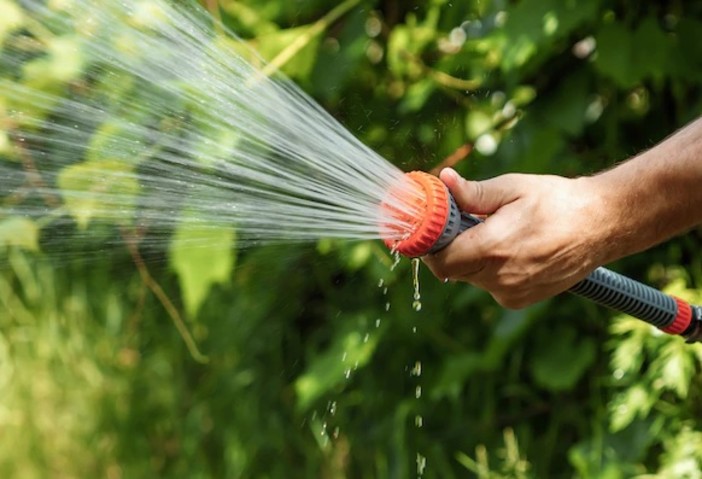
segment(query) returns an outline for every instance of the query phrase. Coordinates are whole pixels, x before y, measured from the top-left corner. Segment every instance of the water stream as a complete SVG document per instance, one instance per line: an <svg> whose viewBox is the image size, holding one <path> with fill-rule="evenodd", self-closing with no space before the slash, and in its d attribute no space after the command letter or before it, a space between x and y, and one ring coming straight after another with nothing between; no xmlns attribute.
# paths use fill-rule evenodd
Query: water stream
<svg viewBox="0 0 702 479"><path fill-rule="evenodd" d="M402 236L403 222L378 206L383 200L399 211L408 209L407 202L387 195L388 190L402 191L401 171L365 146L293 83L277 73L262 74L263 61L241 40L216 23L201 7L160 0L54 0L47 2L26 0L18 13L17 27L5 36L0 70L0 221L17 217L33 221L41 228L70 216L78 227L58 230L54 235L88 236L90 226L99 222L149 233L140 235L142 246L160 246L171 239L167 233L174 224L187 224L207 232L235 228L239 247L270 241L306 241L324 237L359 239ZM207 241L207 234L187 238L187 242Z"/></svg>

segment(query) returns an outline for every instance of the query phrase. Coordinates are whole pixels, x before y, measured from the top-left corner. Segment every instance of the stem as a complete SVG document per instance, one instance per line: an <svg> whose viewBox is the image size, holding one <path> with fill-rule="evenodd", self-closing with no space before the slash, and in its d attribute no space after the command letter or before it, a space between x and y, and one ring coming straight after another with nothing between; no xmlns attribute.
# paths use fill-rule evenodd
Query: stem
<svg viewBox="0 0 702 479"><path fill-rule="evenodd" d="M46 205L57 210L61 205L61 201L56 195L51 193L49 188L43 177L37 168L30 151L18 142L16 142L15 147L18 152L24 169L27 175L27 180L32 187L36 188L42 197Z"/></svg>
<svg viewBox="0 0 702 479"><path fill-rule="evenodd" d="M440 86L454 90L470 91L479 88L483 84L481 80L474 79L470 80L456 77L442 71L437 70L424 63L421 58L408 51L404 50L400 52L403 58L419 67L421 71L427 75Z"/></svg>
<svg viewBox="0 0 702 479"><path fill-rule="evenodd" d="M215 19L214 26L215 29L218 34L222 34L222 19L219 8L218 0L203 0L206 8L209 13Z"/></svg>
<svg viewBox="0 0 702 479"><path fill-rule="evenodd" d="M209 362L209 358L200 352L194 339L188 329L179 312L158 282L154 279L143 260L134 241L134 235L127 231L123 230L122 235L143 282L152 292L157 298L168 314L186 345L191 355L196 362L204 364Z"/></svg>
<svg viewBox="0 0 702 479"><path fill-rule="evenodd" d="M453 167L457 164L464 159L468 157L473 149L473 145L470 143L465 143L457 148L456 150L445 158L437 165L431 169L430 173L436 175L437 175L445 168Z"/></svg>
<svg viewBox="0 0 702 479"><path fill-rule="evenodd" d="M311 25L311 26L305 33L300 35L269 62L260 72L265 76L269 76L279 69L288 62L317 36L327 29L333 23L350 10L359 4L361 0L346 0L334 8L321 18Z"/></svg>

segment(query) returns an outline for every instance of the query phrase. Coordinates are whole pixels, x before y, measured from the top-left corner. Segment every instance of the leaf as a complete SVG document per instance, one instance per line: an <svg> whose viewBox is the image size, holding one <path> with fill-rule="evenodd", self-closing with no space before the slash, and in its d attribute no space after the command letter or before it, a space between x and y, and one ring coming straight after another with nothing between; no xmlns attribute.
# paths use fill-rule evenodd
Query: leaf
<svg viewBox="0 0 702 479"><path fill-rule="evenodd" d="M298 407L302 410L308 409L316 400L329 391L335 386L346 379L351 370L363 366L369 362L376 348L380 334L375 334L367 338L359 331L359 325L364 321L346 321L347 326L338 332L329 348L314 359L305 372L295 382L295 389L298 399Z"/></svg>
<svg viewBox="0 0 702 479"><path fill-rule="evenodd" d="M22 26L23 22L24 22L22 10L18 7L16 3L8 0L0 0L0 12L3 12L0 16L0 44L1 46L6 36L12 33L13 31Z"/></svg>
<svg viewBox="0 0 702 479"><path fill-rule="evenodd" d="M422 74L422 69L412 58L419 57L422 53L434 40L437 34L435 27L430 25L432 21L428 21L423 25L417 25L416 19L410 15L410 20L407 25L398 25L391 31L387 46L387 62L389 70L399 77L407 76L413 78L419 78Z"/></svg>
<svg viewBox="0 0 702 479"><path fill-rule="evenodd" d="M181 290L186 313L191 318L195 317L213 285L225 283L229 278L235 263L235 254L233 249L235 237L235 232L232 226L203 224L196 221L197 211L191 208L186 210L182 213L181 220L175 231L169 250L169 256L170 264L177 274Z"/></svg>
<svg viewBox="0 0 702 479"><path fill-rule="evenodd" d="M655 370L660 371L658 383L662 387L674 391L679 398L683 399L687 397L690 384L694 382L695 368L695 359L693 350L680 338L672 338L668 337L666 342L661 349L652 366L656 368Z"/></svg>
<svg viewBox="0 0 702 479"><path fill-rule="evenodd" d="M51 39L47 48L47 55L28 62L23 67L24 78L28 85L41 90L50 89L53 83L63 83L73 80L81 74L85 64L81 45L81 41L78 36L65 36L63 37L55 37Z"/></svg>
<svg viewBox="0 0 702 479"><path fill-rule="evenodd" d="M660 78L668 69L668 60L672 53L672 45L670 40L662 31L654 18L649 17L633 32L620 23L613 23L604 25L596 37L597 47L597 56L594 64L603 74L610 77L623 88L629 88L646 78Z"/></svg>
<svg viewBox="0 0 702 479"><path fill-rule="evenodd" d="M578 340L575 330L571 329L560 328L546 339L542 341L533 357L530 366L532 374L537 383L546 388L555 391L566 390L574 386L594 360L596 350L593 340L589 338ZM555 342L550 341L549 337L558 338Z"/></svg>
<svg viewBox="0 0 702 479"><path fill-rule="evenodd" d="M462 387L465 383L473 374L481 369L483 362L480 354L475 352L469 352L461 354L454 355L446 359L444 363L438 379L431 392L431 397L435 399L441 398L447 396L454 399L458 398Z"/></svg>
<svg viewBox="0 0 702 479"><path fill-rule="evenodd" d="M108 158L122 162L132 163L139 155L140 151L144 149L144 145L142 137L134 132L135 128L122 120L112 119L101 124L95 131L91 137L85 158L88 161L98 161Z"/></svg>
<svg viewBox="0 0 702 479"><path fill-rule="evenodd" d="M624 392L617 395L611 402L609 406L610 410L610 431L615 432L620 431L629 425L638 416L645 418L653 405L657 399L657 395L649 390L643 384L635 384Z"/></svg>
<svg viewBox="0 0 702 479"><path fill-rule="evenodd" d="M305 39L306 43L303 48L296 52L295 55L285 62L281 69L288 77L300 80L307 80L316 62L317 56L317 52L321 38L321 34L314 34L313 25L307 25L303 26L281 30L258 37L254 43L255 48L261 56L269 62L275 58L287 47L294 42L302 40L301 37L308 36Z"/></svg>
<svg viewBox="0 0 702 479"><path fill-rule="evenodd" d="M72 165L62 170L58 178L58 185L64 200L65 206L80 228L85 229L92 219L101 219L120 224L128 224L132 219L137 197L140 187L131 165L124 162L113 160L91 160Z"/></svg>
<svg viewBox="0 0 702 479"><path fill-rule="evenodd" d="M553 0L525 0L513 4L508 11L508 18L504 28L505 39L502 62L500 66L503 70L508 71L521 67L541 53L550 48L555 39L566 36L578 26L597 15L599 1L580 2Z"/></svg>
<svg viewBox="0 0 702 479"><path fill-rule="evenodd" d="M0 247L8 247L13 246L32 251L38 251L39 247L38 243L39 229L35 222L29 219L21 217L10 217L0 221Z"/></svg>

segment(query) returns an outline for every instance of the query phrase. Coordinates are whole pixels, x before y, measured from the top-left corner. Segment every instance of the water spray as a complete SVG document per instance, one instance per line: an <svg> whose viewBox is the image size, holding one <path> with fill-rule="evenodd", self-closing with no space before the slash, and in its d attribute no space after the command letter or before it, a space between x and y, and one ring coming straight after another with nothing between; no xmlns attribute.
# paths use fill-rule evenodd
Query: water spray
<svg viewBox="0 0 702 479"><path fill-rule="evenodd" d="M435 176L419 171L414 171L406 174L404 183L414 190L412 195L402 197L404 190L390 190L388 196L393 200L382 204L382 208L407 224L412 226L397 240L397 235L385 238L385 243L391 250L412 258L434 253L445 247L462 232L481 223L481 219L459 210L455 200L443 182ZM689 342L702 341L702 306L691 305L687 302L605 268L599 267L567 291L649 323L666 333L683 336ZM398 196L409 205L403 212L395 208Z"/></svg>

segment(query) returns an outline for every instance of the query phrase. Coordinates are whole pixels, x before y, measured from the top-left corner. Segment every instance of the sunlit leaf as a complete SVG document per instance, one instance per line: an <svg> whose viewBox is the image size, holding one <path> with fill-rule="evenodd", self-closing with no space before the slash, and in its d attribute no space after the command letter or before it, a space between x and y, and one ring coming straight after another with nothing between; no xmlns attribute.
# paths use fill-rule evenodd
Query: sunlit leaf
<svg viewBox="0 0 702 479"><path fill-rule="evenodd" d="M305 372L295 382L295 390L298 396L297 405L302 410L307 410L312 403L328 392L335 386L346 380L358 368L367 364L370 360L377 345L379 335L366 336L355 328L343 328L335 337L333 342L328 349L315 358Z"/></svg>
<svg viewBox="0 0 702 479"><path fill-rule="evenodd" d="M120 224L128 224L133 218L134 209L140 188L137 178L133 173L133 166L123 161L109 160L93 160L75 164L64 169L59 173L58 184L66 208L81 228L85 229L92 219L101 219Z"/></svg>
<svg viewBox="0 0 702 479"><path fill-rule="evenodd" d="M642 384L636 384L616 396L610 404L610 431L615 432L619 431L630 425L636 416L644 417L647 415L651 407L657 398L656 392L647 390Z"/></svg>
<svg viewBox="0 0 702 479"><path fill-rule="evenodd" d="M11 217L0 220L0 248L14 246L26 249L32 251L38 251L39 247L38 245L39 229L35 222L29 219L20 217Z"/></svg>
<svg viewBox="0 0 702 479"><path fill-rule="evenodd" d="M33 60L24 65L23 71L26 82L37 88L43 88L54 82L63 83L74 79L82 73L84 66L84 56L81 45L81 41L78 37L67 36L52 38L47 49L47 56Z"/></svg>
<svg viewBox="0 0 702 479"><path fill-rule="evenodd" d="M8 0L0 0L0 12L3 12L0 16L0 44L1 46L6 36L11 33L22 25L24 19L22 10L17 5L15 2Z"/></svg>
<svg viewBox="0 0 702 479"><path fill-rule="evenodd" d="M316 54L322 35L314 33L312 26L307 25L264 34L257 38L254 45L258 53L265 59L270 62L283 52L288 46L294 42L304 42L304 46L287 60L282 67L282 71L290 77L299 80L306 80L313 68L316 60Z"/></svg>
<svg viewBox="0 0 702 479"><path fill-rule="evenodd" d="M227 282L231 275L235 262L234 244L235 234L233 227L224 225L210 225L197 222L197 212L193 209L188 209L182 213L181 220L170 243L169 252L170 264L177 274L186 311L191 318L195 317L199 309L213 286Z"/></svg>

